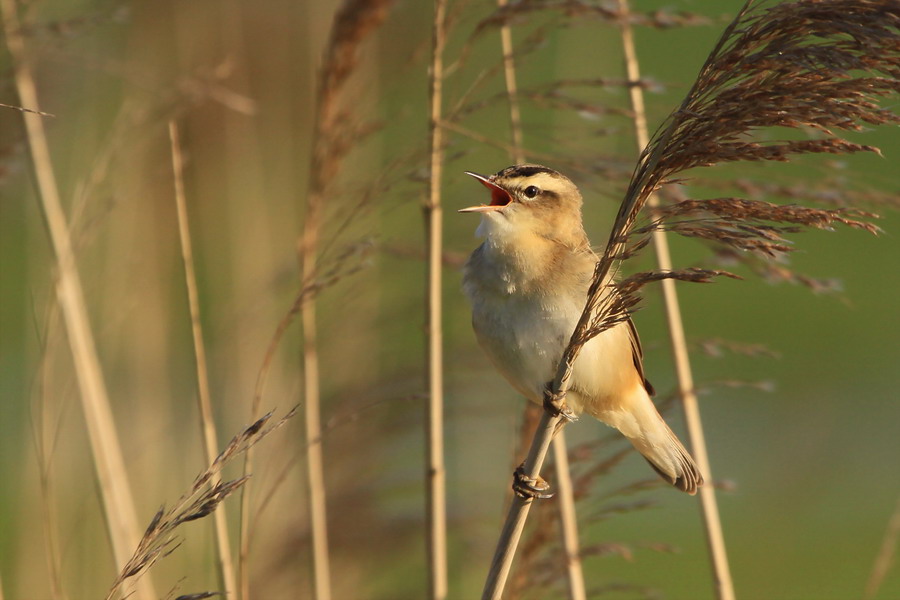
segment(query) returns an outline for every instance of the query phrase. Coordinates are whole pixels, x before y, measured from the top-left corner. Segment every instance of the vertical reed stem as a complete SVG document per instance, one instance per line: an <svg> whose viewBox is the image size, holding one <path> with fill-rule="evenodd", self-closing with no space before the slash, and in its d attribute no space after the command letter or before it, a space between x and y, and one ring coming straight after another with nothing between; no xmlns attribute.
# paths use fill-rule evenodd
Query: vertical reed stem
<svg viewBox="0 0 900 600"><path fill-rule="evenodd" d="M427 254L427 368L428 392L426 412L427 416L427 496L429 597L433 600L443 600L447 595L446 512L443 428L442 315L442 219L441 192L443 149L442 129L440 125L442 113L443 55L445 41L446 0L434 0L433 42L430 81L430 182L429 195L424 207Z"/></svg>
<svg viewBox="0 0 900 600"><path fill-rule="evenodd" d="M200 315L199 299L194 264L183 177L183 162L179 132L176 121L169 120L169 132L174 179L174 188L182 256L185 272L185 280L188 299L197 375L198 401L201 419L200 424L207 464L212 464L218 454L218 443L209 387L207 364ZM220 506L213 514L217 557L219 568L220 583L225 595L236 593L237 589L229 539L225 506ZM209 486L216 486L221 478L217 473L210 479Z"/></svg>
<svg viewBox="0 0 900 600"><path fill-rule="evenodd" d="M581 559L575 507L573 486L568 459L568 449L563 430L559 430L553 440L554 461L556 466L557 501L559 505L561 534L569 585L569 600L587 600Z"/></svg>
<svg viewBox="0 0 900 600"><path fill-rule="evenodd" d="M307 472L309 492L315 587L316 600L330 600L331 595L325 490L321 434L320 399L315 297L311 296L301 305L301 317L303 332L303 352L305 423L307 450ZM311 190L307 196L307 208L300 246L303 288L314 283L316 277L316 258L322 198L319 190Z"/></svg>
<svg viewBox="0 0 900 600"><path fill-rule="evenodd" d="M297 248L301 271L301 290L290 312L280 323L267 351L257 384L253 405L254 415L257 410L274 348L296 310L300 311L303 333L304 395L307 475L310 499L310 515L316 600L330 600L331 590L321 423L319 358L318 354L315 291L319 283L318 258L323 202L346 154L350 150L347 123L353 121L340 107L340 95L359 58L360 43L386 18L388 2L384 0L346 0L335 14L329 39L318 74L309 174L303 229ZM245 566L248 545L247 524L248 509L243 508L241 558ZM247 584L242 568L242 589L246 594ZM247 491L242 508L247 506Z"/></svg>
<svg viewBox="0 0 900 600"><path fill-rule="evenodd" d="M558 489L556 495L560 516L562 546L565 553L570 596L571 600L583 600L585 596L585 588L582 569L573 488L564 433L561 430L553 440L554 455L557 468L557 477ZM525 160L523 148L523 130L518 99L516 71L510 26L505 22L500 29L501 45L504 63L504 73L510 116L510 127L512 138L512 158L515 164L523 164ZM533 414L529 405L524 409L522 426L524 430L530 429L529 420ZM508 5L508 0L496 0L499 7Z"/></svg>
<svg viewBox="0 0 900 600"><path fill-rule="evenodd" d="M715 593L718 600L734 600L735 597L719 514L698 403L695 391L683 325L674 280L665 278L661 282L673 358L675 365L679 388L694 456L707 482L699 491L701 506L714 578ZM637 142L639 153L648 145L649 140L642 88L638 85L640 74L629 16L629 6L627 0L619 0L620 17L623 47ZM658 267L664 271L671 270L672 263L665 233L657 230L653 232L652 236ZM660 205L656 195L651 195L647 201L651 209Z"/></svg>
<svg viewBox="0 0 900 600"><path fill-rule="evenodd" d="M42 117L31 112L22 112L33 171L38 190L38 198L58 266L56 294L62 312L73 360L107 527L117 569L121 569L129 560L140 537L134 502L90 325L67 222L61 203ZM37 92L18 17L15 0L0 0L7 46L13 59L15 83L20 103L34 110L39 110ZM137 585L137 596L144 600L157 599L150 577L144 577Z"/></svg>
<svg viewBox="0 0 900 600"><path fill-rule="evenodd" d="M534 498L524 498L515 493L512 500L495 552L482 594L482 600L501 600L503 592L520 538ZM524 473L530 478L538 478L561 417L551 416L549 412L543 411L527 456L523 464Z"/></svg>
<svg viewBox="0 0 900 600"><path fill-rule="evenodd" d="M501 42L504 64L504 72L508 103L510 111L510 126L514 151L512 157L515 164L521 164L525 162L523 150L523 133L517 91L517 81L511 34L511 29L507 22L500 27ZM508 0L497 0L498 6L503 7L508 4Z"/></svg>

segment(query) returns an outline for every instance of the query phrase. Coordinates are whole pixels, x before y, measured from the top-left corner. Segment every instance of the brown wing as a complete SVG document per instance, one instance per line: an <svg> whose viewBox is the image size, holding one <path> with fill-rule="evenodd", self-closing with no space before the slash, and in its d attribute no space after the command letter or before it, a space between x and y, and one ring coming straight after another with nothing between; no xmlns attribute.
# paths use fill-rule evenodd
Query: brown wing
<svg viewBox="0 0 900 600"><path fill-rule="evenodd" d="M642 348L639 336L633 321L630 318L626 321L629 329L629 337L631 342L633 361L635 366L647 392L651 396L655 395L655 390L649 381L645 377L642 363L643 355Z"/></svg>

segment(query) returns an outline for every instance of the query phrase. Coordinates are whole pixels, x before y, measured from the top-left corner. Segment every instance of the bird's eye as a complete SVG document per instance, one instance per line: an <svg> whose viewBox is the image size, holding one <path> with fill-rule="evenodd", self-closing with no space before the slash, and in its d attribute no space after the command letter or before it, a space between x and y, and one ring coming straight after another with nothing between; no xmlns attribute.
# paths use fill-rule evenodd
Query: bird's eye
<svg viewBox="0 0 900 600"><path fill-rule="evenodd" d="M528 198L534 198L539 195L541 190L535 186L528 186L524 191L524 195Z"/></svg>

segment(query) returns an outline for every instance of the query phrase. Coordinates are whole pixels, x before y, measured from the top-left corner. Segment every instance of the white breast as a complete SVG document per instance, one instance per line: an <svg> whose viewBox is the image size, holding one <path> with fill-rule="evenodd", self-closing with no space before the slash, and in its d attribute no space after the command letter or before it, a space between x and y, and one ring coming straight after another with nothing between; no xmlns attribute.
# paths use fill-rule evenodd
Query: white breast
<svg viewBox="0 0 900 600"><path fill-rule="evenodd" d="M491 294L472 297L473 325L479 341L492 362L516 390L534 402L541 402L546 384L553 379L559 362L583 309L583 304L572 297L540 298L515 294L501 298ZM617 406L619 391L634 386L637 379L633 364L631 345L627 325L618 325L594 338L583 347L574 365L569 404L578 414L584 409L598 417L600 412Z"/></svg>
<svg viewBox="0 0 900 600"><path fill-rule="evenodd" d="M513 295L501 300L495 297L473 299L473 325L480 343L496 367L517 390L531 400L537 402L542 401L544 386L554 377L558 362L575 326L581 309L572 302L551 302Z"/></svg>
<svg viewBox="0 0 900 600"><path fill-rule="evenodd" d="M541 402L546 384L554 378L559 361L584 308L588 283L593 266L592 255L573 253L567 265L569 276L564 278L540 268L554 252L559 261L559 246L543 238L530 234L527 228L510 228L502 216L487 215L482 224L488 239L474 254L465 268L464 289L472 306L474 328L479 341L494 365L518 391L533 401ZM579 412L584 402L590 411L596 401L609 394L610 389L622 389L616 383L624 371L634 373L627 327L617 326L587 343L575 363L572 384L572 408ZM573 270L583 273L583 277L571 277Z"/></svg>

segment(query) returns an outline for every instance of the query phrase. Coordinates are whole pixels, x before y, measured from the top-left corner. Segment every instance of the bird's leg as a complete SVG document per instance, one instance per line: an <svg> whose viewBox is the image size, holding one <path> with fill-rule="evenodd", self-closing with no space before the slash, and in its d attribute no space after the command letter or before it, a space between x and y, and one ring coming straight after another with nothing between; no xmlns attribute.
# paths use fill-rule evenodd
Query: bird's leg
<svg viewBox="0 0 900 600"><path fill-rule="evenodd" d="M544 479L539 476L531 477L525 473L524 463L515 470L512 487L513 491L521 498L530 499L546 499L551 498L553 494L548 493L550 486ZM557 394L553 392L553 383L549 382L545 387L543 406L544 410L553 417L562 417L556 424L553 434L554 435L566 424L577 420L575 413L565 404L565 391Z"/></svg>
<svg viewBox="0 0 900 600"><path fill-rule="evenodd" d="M544 394L543 408L552 416L560 416L566 422L572 422L577 421L577 417L574 412L567 405L565 401L566 394L564 391L557 394L553 392L553 383L549 382L546 386Z"/></svg>
<svg viewBox="0 0 900 600"><path fill-rule="evenodd" d="M553 494L547 492L551 486L540 476L533 478L528 476L525 472L523 462L514 472L512 488L516 495L525 499L547 499L552 498Z"/></svg>

